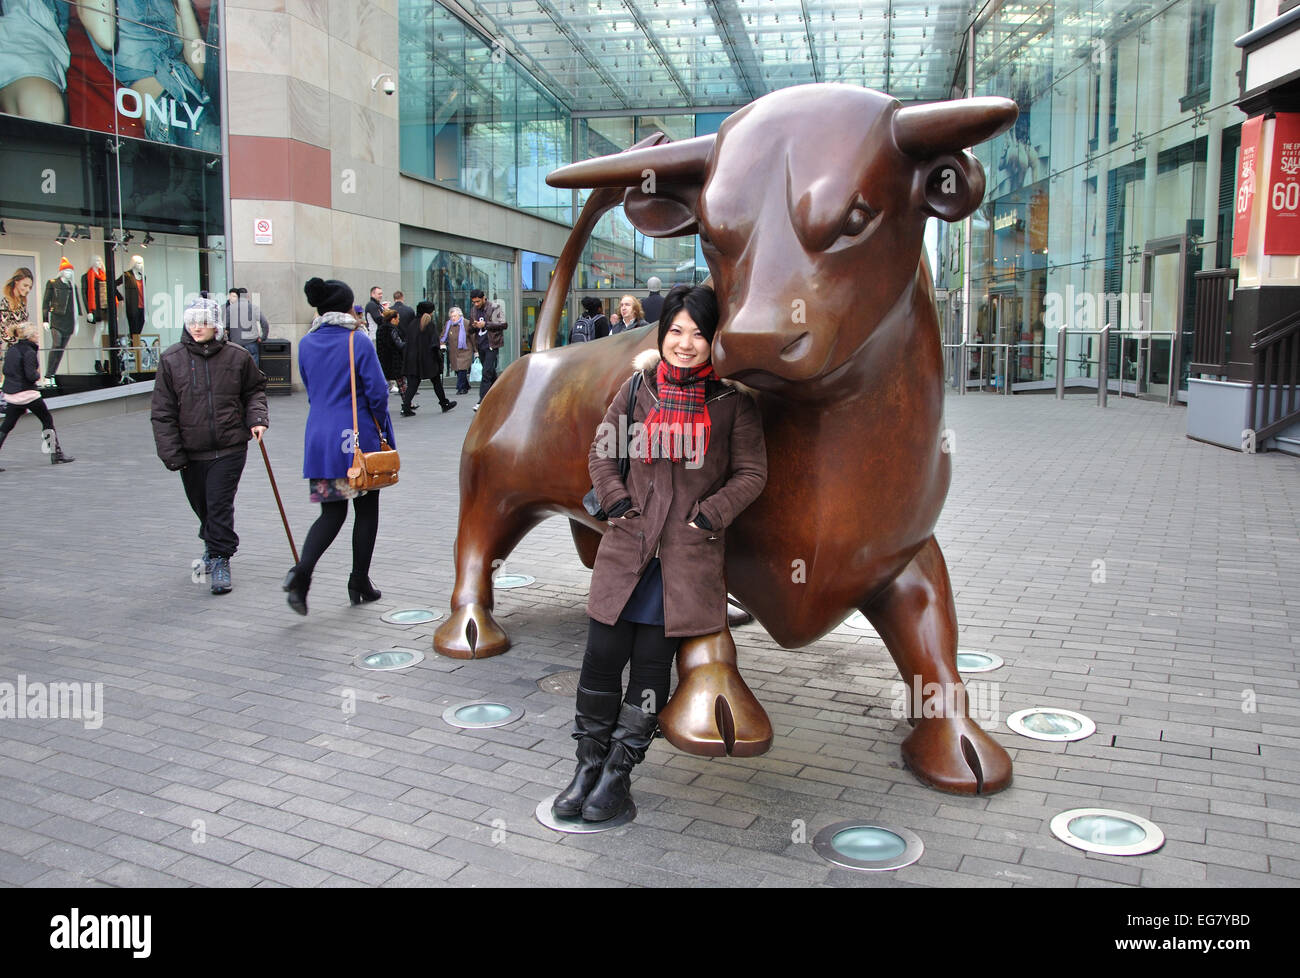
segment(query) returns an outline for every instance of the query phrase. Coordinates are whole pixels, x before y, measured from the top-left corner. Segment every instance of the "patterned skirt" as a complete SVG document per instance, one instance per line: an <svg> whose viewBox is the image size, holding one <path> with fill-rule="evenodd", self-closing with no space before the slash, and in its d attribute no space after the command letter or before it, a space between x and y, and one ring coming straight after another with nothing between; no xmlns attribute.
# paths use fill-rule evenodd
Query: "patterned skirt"
<svg viewBox="0 0 1300 978"><path fill-rule="evenodd" d="M347 477L331 479L309 479L310 501L314 503L322 503L340 501L346 501L368 493L368 491L360 491L351 486Z"/></svg>

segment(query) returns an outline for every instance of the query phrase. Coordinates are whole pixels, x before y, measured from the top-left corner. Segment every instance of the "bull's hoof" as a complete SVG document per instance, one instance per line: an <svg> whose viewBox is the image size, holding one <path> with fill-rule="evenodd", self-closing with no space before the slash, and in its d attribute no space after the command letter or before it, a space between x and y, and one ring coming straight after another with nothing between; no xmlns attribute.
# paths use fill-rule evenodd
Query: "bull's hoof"
<svg viewBox="0 0 1300 978"><path fill-rule="evenodd" d="M735 666L724 662L711 662L696 667L683 677L669 702L659 714L659 725L665 737L673 746L686 753L703 756L722 756L749 757L761 755L771 748L773 730L767 714L744 682Z"/></svg>
<svg viewBox="0 0 1300 978"><path fill-rule="evenodd" d="M504 653L510 646L509 638L487 609L476 603L470 603L455 609L448 620L436 629L433 641L434 650L443 656L460 659L483 659Z"/></svg>
<svg viewBox="0 0 1300 978"><path fill-rule="evenodd" d="M1012 781L1012 762L1007 752L972 720L964 717L954 718L935 717L917 719L912 731L902 744L903 760L916 777L924 783L941 791L969 795L988 795L1004 790Z"/></svg>

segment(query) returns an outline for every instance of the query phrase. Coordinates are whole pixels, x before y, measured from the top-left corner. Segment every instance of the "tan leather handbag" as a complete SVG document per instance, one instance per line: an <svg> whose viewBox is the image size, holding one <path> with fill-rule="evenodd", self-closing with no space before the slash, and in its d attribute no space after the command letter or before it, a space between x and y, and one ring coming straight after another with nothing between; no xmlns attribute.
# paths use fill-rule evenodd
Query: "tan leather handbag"
<svg viewBox="0 0 1300 978"><path fill-rule="evenodd" d="M347 477L351 486L359 491L376 490L396 484L399 476L400 460L398 452L390 446L376 419L371 416L380 436L380 450L372 452L363 452L360 448L356 388L355 341L355 330L349 334L349 352L351 391L353 419L353 430L357 438L352 465L348 470Z"/></svg>

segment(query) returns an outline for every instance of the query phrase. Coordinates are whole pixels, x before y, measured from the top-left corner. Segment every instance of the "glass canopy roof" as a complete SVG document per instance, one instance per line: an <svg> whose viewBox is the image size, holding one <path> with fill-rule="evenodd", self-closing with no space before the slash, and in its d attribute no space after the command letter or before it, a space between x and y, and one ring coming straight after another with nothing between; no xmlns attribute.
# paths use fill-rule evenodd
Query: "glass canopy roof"
<svg viewBox="0 0 1300 978"><path fill-rule="evenodd" d="M739 106L775 89L803 83L841 81L885 90L908 102L949 98L966 27L982 4L966 0L632 0L459 0L460 8L574 112Z"/></svg>

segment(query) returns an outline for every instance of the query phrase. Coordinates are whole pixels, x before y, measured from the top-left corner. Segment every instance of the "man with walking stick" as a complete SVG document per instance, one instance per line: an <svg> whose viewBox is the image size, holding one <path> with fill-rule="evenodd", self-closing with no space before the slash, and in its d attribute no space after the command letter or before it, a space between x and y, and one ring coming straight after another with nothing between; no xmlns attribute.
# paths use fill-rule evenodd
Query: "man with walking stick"
<svg viewBox="0 0 1300 978"><path fill-rule="evenodd" d="M180 472L187 498L199 521L199 536L205 543L203 557L192 565L210 580L212 594L226 594L232 589L230 561L240 542L234 528L234 500L246 460L248 440L261 439L269 424L265 378L246 349L225 340L220 304L204 295L191 301L185 310L183 338L164 352L158 368L152 402L151 418L158 455L168 469Z"/></svg>

